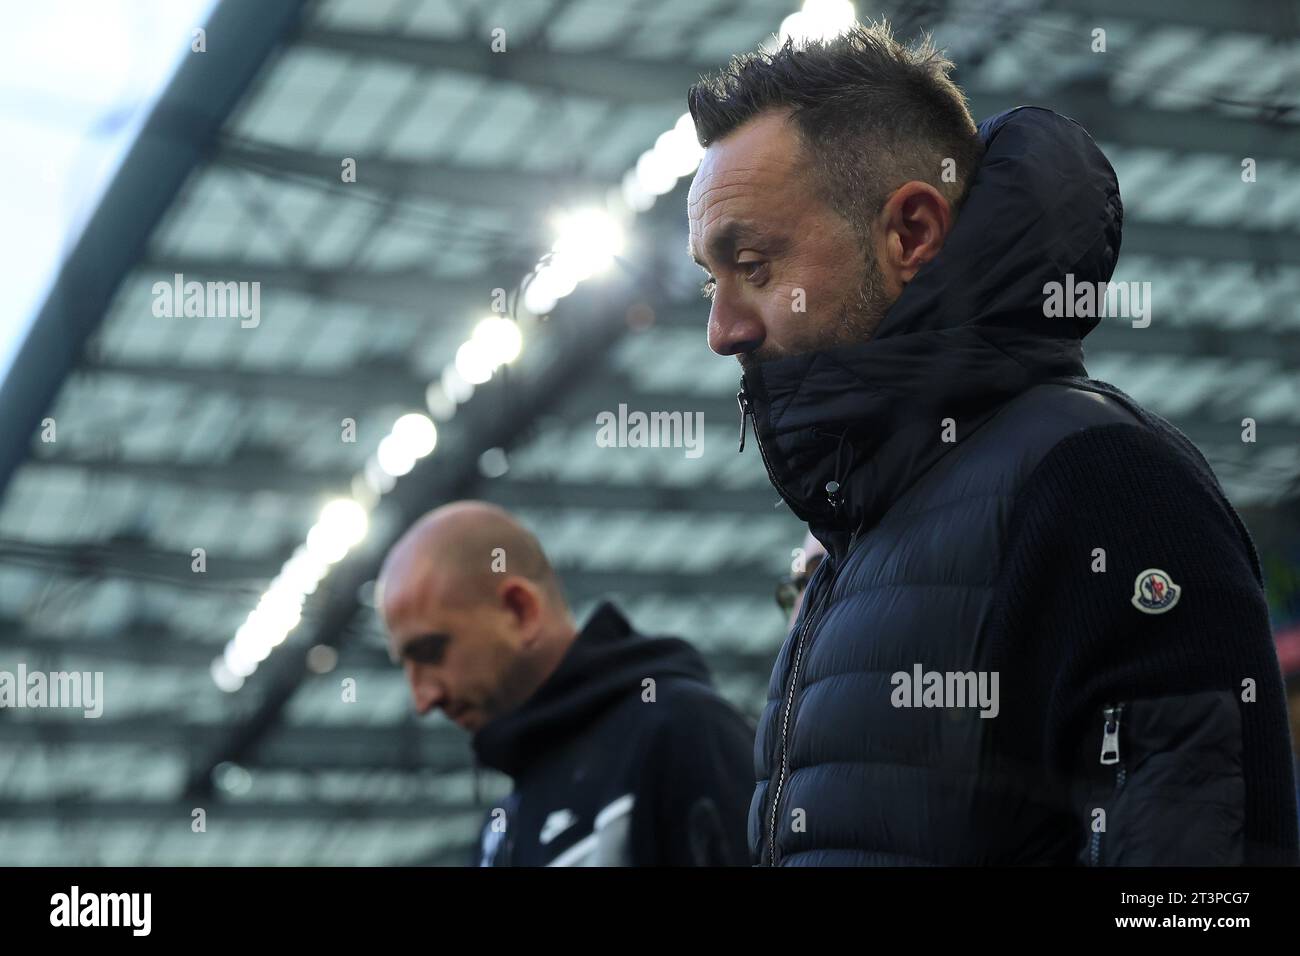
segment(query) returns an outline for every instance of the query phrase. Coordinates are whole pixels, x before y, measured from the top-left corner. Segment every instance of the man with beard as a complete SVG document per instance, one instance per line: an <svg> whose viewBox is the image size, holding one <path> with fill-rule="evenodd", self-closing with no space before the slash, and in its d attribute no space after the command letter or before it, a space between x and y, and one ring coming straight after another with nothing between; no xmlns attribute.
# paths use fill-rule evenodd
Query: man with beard
<svg viewBox="0 0 1300 956"><path fill-rule="evenodd" d="M828 550L776 662L755 745L757 777L748 834L755 861L766 865L1212 864L1296 861L1296 808L1283 692L1253 543L1201 455L1181 433L1113 387L1086 377L1080 342L1098 319L1059 316L1044 304L1049 283L1106 283L1117 259L1123 213L1115 173L1090 137L1069 118L1026 106L974 124L945 59L927 42L907 48L877 25L830 40L742 57L690 89L689 105L705 155L689 192L690 252L707 273L709 345L741 361L741 451L750 425L773 486Z"/></svg>
<svg viewBox="0 0 1300 956"><path fill-rule="evenodd" d="M567 605L561 584L535 536L503 509L485 502L465 501L446 505L422 517L389 552L379 578L376 597L390 636L390 656L403 667L418 714L440 710L470 735L477 761L511 776L515 788L501 806L489 810L476 860L483 866L710 866L746 864L744 822L753 739L752 726L714 690L701 654L681 639L638 635L612 603L600 603L579 631Z"/></svg>

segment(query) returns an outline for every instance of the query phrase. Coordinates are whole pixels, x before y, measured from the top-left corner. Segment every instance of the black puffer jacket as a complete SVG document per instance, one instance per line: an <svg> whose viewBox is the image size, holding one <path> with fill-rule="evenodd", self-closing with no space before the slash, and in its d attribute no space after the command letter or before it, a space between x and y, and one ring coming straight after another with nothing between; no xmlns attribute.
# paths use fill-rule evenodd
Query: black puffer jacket
<svg viewBox="0 0 1300 956"><path fill-rule="evenodd" d="M1201 455L1181 434L1113 388L1085 378L1081 340L1098 320L1045 318L1044 283L1109 280L1118 254L1122 213L1115 173L1083 129L1051 111L1022 107L981 124L987 156L943 250L907 287L870 343L767 363L746 374L740 397L774 486L828 548L774 669L755 749L758 783L750 809L749 842L756 863L783 865L1075 863L1122 864L1295 862L1296 808L1283 692L1253 545ZM1133 336L1160 336L1156 322Z"/></svg>

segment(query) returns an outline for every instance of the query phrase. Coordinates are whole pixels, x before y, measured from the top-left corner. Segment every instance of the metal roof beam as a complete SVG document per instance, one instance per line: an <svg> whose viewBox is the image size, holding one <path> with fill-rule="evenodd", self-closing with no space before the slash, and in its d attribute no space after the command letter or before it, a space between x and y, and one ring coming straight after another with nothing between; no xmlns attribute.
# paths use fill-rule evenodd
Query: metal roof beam
<svg viewBox="0 0 1300 956"><path fill-rule="evenodd" d="M504 168L492 168L397 160L381 156L366 156L359 161L358 181L367 192L381 196L388 194L411 195L458 205L532 210L542 200L563 200L566 194L596 191L571 176ZM271 175L288 174L309 176L315 182L334 183L331 189L341 195L353 187L338 183L339 156L254 141L229 141L223 145L215 158L217 162Z"/></svg>
<svg viewBox="0 0 1300 956"><path fill-rule="evenodd" d="M607 51L559 52L537 47L513 48L508 56L496 55L484 44L460 40L312 27L302 33L302 44L361 57L379 58L432 70L453 71L526 86L531 90L629 103L672 104L684 111L687 90L700 76L723 65L719 62L685 62L680 59L649 60ZM1201 110L1190 123L1188 112L1135 104L1116 105L1101 91L1069 85L1053 91L1045 104L1083 121L1097 140L1111 139L1126 145L1161 147L1183 152L1221 152L1232 155L1294 155L1300 130L1296 124L1270 125L1251 118ZM1212 0L1200 0L1196 8L1207 22L1236 24L1236 29L1276 35L1274 21L1282 19L1265 0L1249 0L1255 11L1246 13ZM1009 94L967 86L970 108L977 120L1014 106ZM1100 15L1125 21L1126 0L1090 0ZM1154 0L1148 0L1133 16L1141 23L1168 26L1169 12L1152 17ZM337 157L328 166L337 175ZM1174 20L1185 22L1181 7ZM1222 24L1212 29L1233 29Z"/></svg>
<svg viewBox="0 0 1300 956"><path fill-rule="evenodd" d="M1300 18L1300 7L1292 0L1235 0L1231 4L1218 0L1181 0L1175 9L1162 0L1044 0L1045 8L1084 18L1104 18L1156 28L1174 26L1199 28L1215 32L1256 33L1272 36L1285 35L1287 31L1294 31ZM1097 26L1109 25L1099 19Z"/></svg>
<svg viewBox="0 0 1300 956"><path fill-rule="evenodd" d="M150 235L189 173L205 159L212 140L272 51L299 26L302 0L268 6L252 3L219 3L206 26L211 36L223 38L203 55L187 57L160 98L64 264L10 371L0 383L0 470L0 492L5 488L14 469L27 457L34 430L79 358L83 346L100 324L123 277L140 256Z"/></svg>
<svg viewBox="0 0 1300 956"><path fill-rule="evenodd" d="M193 556L188 552L175 552L134 544L84 542L51 544L6 538L0 540L0 563L33 566L78 577L119 576L150 579L181 586L202 588L207 585L240 585L260 586L279 572L283 561L273 558L246 558L207 553L207 571L200 573L192 570Z"/></svg>
<svg viewBox="0 0 1300 956"><path fill-rule="evenodd" d="M281 264L246 260L182 255L156 251L137 269L136 276L143 281L170 281L175 273L182 273L190 280L259 281L266 290L287 291L322 300L343 301L366 306L399 309L427 319L468 311L486 311L492 305L492 289L499 288L512 289L522 274L518 268L502 266L499 272L456 278L437 277L421 269L382 270L343 270L285 266Z"/></svg>
<svg viewBox="0 0 1300 956"><path fill-rule="evenodd" d="M341 369L316 372L236 366L205 367L190 365L160 364L112 359L88 361L76 371L79 376L113 375L186 385L204 392L223 391L234 392L249 400L265 397L283 399L319 406L324 404L353 409L390 404L422 408L429 380L416 377L408 361L370 362Z"/></svg>
<svg viewBox="0 0 1300 956"><path fill-rule="evenodd" d="M428 794L412 800L392 801L361 800L336 802L322 799L300 800L210 800L204 806L209 822L245 823L262 821L331 823L436 820L440 815L456 813L473 814L483 811L471 801ZM174 821L189 825L195 805L190 801L121 799L117 800L47 800L32 802L0 798L0 820L22 820L30 822L72 821L84 827L99 823L142 823Z"/></svg>

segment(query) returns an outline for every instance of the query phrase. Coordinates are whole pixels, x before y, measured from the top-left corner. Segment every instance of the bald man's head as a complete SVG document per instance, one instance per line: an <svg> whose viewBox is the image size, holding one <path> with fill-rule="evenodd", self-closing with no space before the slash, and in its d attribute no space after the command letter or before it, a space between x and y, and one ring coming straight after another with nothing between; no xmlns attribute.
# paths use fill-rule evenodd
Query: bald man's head
<svg viewBox="0 0 1300 956"><path fill-rule="evenodd" d="M547 591L549 598L563 609L563 590L536 537L503 508L483 501L459 501L426 513L398 542L387 556L379 580L381 607L391 600L400 605L406 601L424 599L426 589L431 587L439 599L464 606L493 599L505 575L520 575Z"/></svg>
<svg viewBox="0 0 1300 956"><path fill-rule="evenodd" d="M418 712L423 714L437 707L467 730L474 731L526 701L556 667L576 634L558 579L534 535L502 508L483 502L467 501L449 504L425 515L400 539L387 556L377 586L377 600L390 636L390 654L404 666Z"/></svg>
<svg viewBox="0 0 1300 956"><path fill-rule="evenodd" d="M789 612L788 625L792 627L797 619L806 591L807 585L816 569L824 559L827 553L823 544L808 530L802 544L802 555L797 568L793 569L790 581L794 588L793 602Z"/></svg>

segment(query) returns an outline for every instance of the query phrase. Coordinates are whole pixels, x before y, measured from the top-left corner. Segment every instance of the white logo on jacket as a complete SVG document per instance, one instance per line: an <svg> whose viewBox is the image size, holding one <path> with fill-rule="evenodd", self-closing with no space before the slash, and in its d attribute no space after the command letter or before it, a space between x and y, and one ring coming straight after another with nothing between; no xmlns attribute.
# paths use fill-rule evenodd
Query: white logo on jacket
<svg viewBox="0 0 1300 956"><path fill-rule="evenodd" d="M631 813L634 805L634 795L630 793L617 798L596 814L593 832L546 864L554 867L602 866L631 866L630 841Z"/></svg>
<svg viewBox="0 0 1300 956"><path fill-rule="evenodd" d="M547 817L540 832L539 841L542 845L548 844L560 834L574 825L578 818L574 813L566 808L550 813Z"/></svg>

